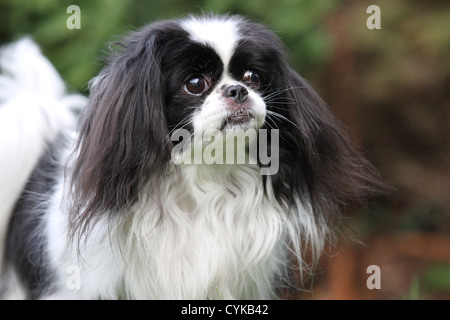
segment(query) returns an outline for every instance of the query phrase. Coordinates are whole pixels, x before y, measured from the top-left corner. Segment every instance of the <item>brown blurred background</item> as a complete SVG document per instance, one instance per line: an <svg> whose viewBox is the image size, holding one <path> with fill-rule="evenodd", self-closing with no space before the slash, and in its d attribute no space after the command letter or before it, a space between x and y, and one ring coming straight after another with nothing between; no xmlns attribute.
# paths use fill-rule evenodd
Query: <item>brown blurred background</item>
<svg viewBox="0 0 450 320"><path fill-rule="evenodd" d="M213 12L242 14L265 24L279 35L289 48L294 66L316 88L346 126L350 136L396 190L373 201L365 210L349 213L343 221L338 242L329 248L320 263L316 275L305 291L296 294L291 298L320 299L450 299L450 5L449 1L389 0L297 0L262 1L220 0L164 0L144 1L138 0L56 1L0 0L0 42L5 43L31 33L72 89L86 93L86 84L98 71L101 66L99 59L107 41L156 19L179 17L189 13ZM68 30L66 9L72 3L81 8L81 30ZM372 264L380 267L381 289L368 290L366 268ZM369 30L365 23L371 15L365 12L368 6L374 4L380 7L381 29Z"/></svg>
<svg viewBox="0 0 450 320"><path fill-rule="evenodd" d="M450 3L443 1L344 1L323 20L333 43L333 54L314 79L326 100L348 127L355 140L396 190L375 202L366 212L355 214L348 220L337 247L333 247L322 263L323 273L316 278L312 291L303 294L304 298L327 299L450 299L450 291ZM362 27L369 15L362 14L369 4L378 4L381 10L381 30L372 30ZM381 289L369 290L366 285L367 267L374 264L379 266L381 271Z"/></svg>

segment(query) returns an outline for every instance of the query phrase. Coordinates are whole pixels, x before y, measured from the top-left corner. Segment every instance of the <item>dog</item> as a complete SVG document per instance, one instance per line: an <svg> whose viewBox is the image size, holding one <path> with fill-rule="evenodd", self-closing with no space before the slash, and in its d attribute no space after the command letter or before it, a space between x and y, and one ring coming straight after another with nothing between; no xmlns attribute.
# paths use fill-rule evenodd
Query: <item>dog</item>
<svg viewBox="0 0 450 320"><path fill-rule="evenodd" d="M0 79L0 159L1 235L4 246L1 291L3 298L50 299L216 299L219 292L222 299L279 299L281 288L296 287L295 276L310 272L334 230L342 212L348 208L366 203L380 185L378 172L356 149L345 134L340 123L312 87L290 67L285 47L278 36L261 24L233 15L203 15L153 22L109 45L111 50L100 73L91 81L89 98L67 92L62 79L32 41L26 38L3 48L0 63L4 73Z"/></svg>

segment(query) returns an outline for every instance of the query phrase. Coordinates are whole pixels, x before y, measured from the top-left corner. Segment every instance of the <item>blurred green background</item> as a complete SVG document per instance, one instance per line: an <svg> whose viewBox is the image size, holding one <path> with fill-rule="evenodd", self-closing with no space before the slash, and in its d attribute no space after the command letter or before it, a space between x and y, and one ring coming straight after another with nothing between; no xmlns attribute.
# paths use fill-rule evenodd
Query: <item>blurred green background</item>
<svg viewBox="0 0 450 320"><path fill-rule="evenodd" d="M344 225L338 248L342 253L325 261L320 265L323 270L311 290L312 294L302 294L294 298L326 298L413 299L450 298L450 1L386 0L279 0L275 1L209 0L198 1L188 0L86 0L78 1L34 0L0 0L0 43L7 43L30 33L66 81L70 89L88 94L86 84L101 68L101 58L109 42L152 21L180 17L193 13L238 13L264 24L277 33L288 47L293 65L315 87L346 126L350 135L396 190L378 199L367 209L351 215ZM365 267L371 264L380 265L382 273L382 290L371 291L365 287ZM366 26L367 6L377 4L381 10L381 30L369 30ZM81 30L69 30L65 24L70 15L65 11L69 5L78 5L81 10Z"/></svg>

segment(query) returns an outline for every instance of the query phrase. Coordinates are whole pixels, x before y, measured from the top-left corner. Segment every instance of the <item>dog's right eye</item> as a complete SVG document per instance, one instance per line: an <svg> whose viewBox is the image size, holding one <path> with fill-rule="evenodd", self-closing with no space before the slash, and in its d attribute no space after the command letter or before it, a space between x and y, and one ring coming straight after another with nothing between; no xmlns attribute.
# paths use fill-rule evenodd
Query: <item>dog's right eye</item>
<svg viewBox="0 0 450 320"><path fill-rule="evenodd" d="M207 80L202 76L193 76L186 81L183 88L186 93L193 95L200 95L209 89L209 84Z"/></svg>

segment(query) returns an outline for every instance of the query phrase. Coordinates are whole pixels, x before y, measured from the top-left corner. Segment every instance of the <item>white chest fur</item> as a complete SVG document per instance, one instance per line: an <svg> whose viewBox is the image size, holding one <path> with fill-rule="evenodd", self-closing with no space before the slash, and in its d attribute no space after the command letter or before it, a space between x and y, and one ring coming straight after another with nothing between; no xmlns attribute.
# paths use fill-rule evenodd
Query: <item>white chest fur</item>
<svg viewBox="0 0 450 320"><path fill-rule="evenodd" d="M283 271L286 263L287 246L291 244L290 233L299 233L299 226L286 215L270 194L265 194L258 166L211 166L185 165L180 167L181 178L168 180L160 198L154 199L152 194L144 195L140 205L136 207L129 219L122 219L117 223L106 223L106 219L97 223L79 249L79 256L76 249L68 251L59 245L50 252L55 264L63 267L59 270L60 284L56 296L65 295L83 298L104 298L109 299L122 297L140 299L203 299L274 298L274 282ZM80 268L80 288L67 288L67 268L74 265ZM59 219L53 211L51 216L60 223L60 230L64 230L65 219ZM53 233L54 239L63 236L65 232ZM162 203L163 215L159 215L158 202Z"/></svg>

